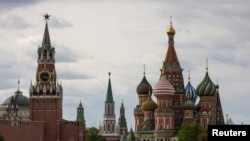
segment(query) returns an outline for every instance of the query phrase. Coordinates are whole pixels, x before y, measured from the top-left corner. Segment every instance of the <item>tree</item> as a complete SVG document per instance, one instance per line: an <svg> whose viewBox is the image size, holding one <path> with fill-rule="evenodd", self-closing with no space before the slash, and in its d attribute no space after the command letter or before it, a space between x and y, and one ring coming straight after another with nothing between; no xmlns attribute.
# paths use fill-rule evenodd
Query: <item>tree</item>
<svg viewBox="0 0 250 141"><path fill-rule="evenodd" d="M0 132L0 141L4 141L4 138L2 134Z"/></svg>
<svg viewBox="0 0 250 141"><path fill-rule="evenodd" d="M199 141L208 141L208 133L207 128L205 129L200 133L198 134L197 139Z"/></svg>
<svg viewBox="0 0 250 141"><path fill-rule="evenodd" d="M196 122L192 122L194 123L183 123L181 127L181 129L178 134L178 141L198 141L197 138L197 137L202 131L202 127Z"/></svg>
<svg viewBox="0 0 250 141"><path fill-rule="evenodd" d="M88 129L87 132L86 136L85 141L106 141L106 138L103 136L99 134L99 131L96 127L92 127Z"/></svg>

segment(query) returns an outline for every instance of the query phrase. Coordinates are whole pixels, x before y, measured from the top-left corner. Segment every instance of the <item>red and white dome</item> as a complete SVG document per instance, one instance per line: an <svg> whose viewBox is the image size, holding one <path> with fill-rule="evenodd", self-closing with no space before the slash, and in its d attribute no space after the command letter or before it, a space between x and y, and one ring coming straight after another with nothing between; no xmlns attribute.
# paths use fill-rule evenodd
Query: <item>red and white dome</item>
<svg viewBox="0 0 250 141"><path fill-rule="evenodd" d="M158 82L153 89L153 92L152 92L154 96L169 95L174 95L175 91L174 87L172 85L166 78L166 76L164 72L162 72L160 80Z"/></svg>

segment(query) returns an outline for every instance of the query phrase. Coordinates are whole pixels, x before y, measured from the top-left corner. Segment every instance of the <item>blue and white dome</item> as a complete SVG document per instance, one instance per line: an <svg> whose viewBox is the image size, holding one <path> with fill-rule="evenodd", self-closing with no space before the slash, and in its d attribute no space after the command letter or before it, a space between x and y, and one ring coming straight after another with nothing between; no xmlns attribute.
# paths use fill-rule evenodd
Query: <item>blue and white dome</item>
<svg viewBox="0 0 250 141"><path fill-rule="evenodd" d="M185 90L186 88L186 92L185 93L187 98L188 94L190 96L190 100L195 101L198 95L197 94L195 89L190 82L189 80L188 85L187 83Z"/></svg>

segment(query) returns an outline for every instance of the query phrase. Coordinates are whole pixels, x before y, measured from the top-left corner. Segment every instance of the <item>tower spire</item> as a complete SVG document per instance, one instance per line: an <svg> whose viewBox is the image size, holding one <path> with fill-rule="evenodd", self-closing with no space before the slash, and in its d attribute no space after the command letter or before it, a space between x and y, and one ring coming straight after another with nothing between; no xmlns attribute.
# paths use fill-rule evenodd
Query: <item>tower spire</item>
<svg viewBox="0 0 250 141"><path fill-rule="evenodd" d="M106 98L106 102L113 102L113 97L111 83L111 78L110 80L111 73L110 72L108 73L109 77L108 85Z"/></svg>
<svg viewBox="0 0 250 141"><path fill-rule="evenodd" d="M175 50L174 43L174 39L175 31L172 25L172 16L170 20L170 25L167 31L167 34L169 39L168 44L168 48L167 53L165 59L166 70L167 69L171 69L169 70L177 69L181 69L181 67L179 63L177 55Z"/></svg>
<svg viewBox="0 0 250 141"><path fill-rule="evenodd" d="M51 44L50 39L48 27L48 22L50 15L46 14L45 13L44 18L46 22L44 33L43 38L42 47L45 48L51 48Z"/></svg>

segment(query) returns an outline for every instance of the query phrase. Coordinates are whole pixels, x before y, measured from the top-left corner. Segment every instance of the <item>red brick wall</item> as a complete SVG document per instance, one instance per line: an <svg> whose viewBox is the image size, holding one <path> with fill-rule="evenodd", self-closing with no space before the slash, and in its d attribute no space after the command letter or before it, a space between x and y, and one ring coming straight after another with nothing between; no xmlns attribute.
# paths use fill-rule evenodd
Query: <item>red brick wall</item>
<svg viewBox="0 0 250 141"><path fill-rule="evenodd" d="M86 129L84 128L86 128L84 123L75 121L64 121L66 122L62 122L61 137L61 141L83 141L83 140L85 137Z"/></svg>
<svg viewBox="0 0 250 141"><path fill-rule="evenodd" d="M42 122L38 122L22 121L14 122L7 120L0 120L0 131L2 134L5 140L6 141L44 141L44 123Z"/></svg>

